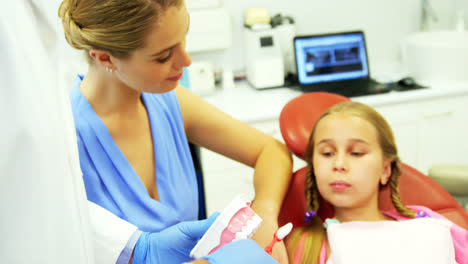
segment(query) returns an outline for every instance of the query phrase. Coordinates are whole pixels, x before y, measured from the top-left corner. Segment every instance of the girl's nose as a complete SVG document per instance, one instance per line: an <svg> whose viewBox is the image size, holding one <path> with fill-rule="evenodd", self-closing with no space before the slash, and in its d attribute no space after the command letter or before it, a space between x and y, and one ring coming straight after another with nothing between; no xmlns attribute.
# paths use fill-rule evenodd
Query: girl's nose
<svg viewBox="0 0 468 264"><path fill-rule="evenodd" d="M333 171L336 172L345 172L348 170L347 165L347 163L345 155L339 154L338 153L335 157L334 163L333 166Z"/></svg>

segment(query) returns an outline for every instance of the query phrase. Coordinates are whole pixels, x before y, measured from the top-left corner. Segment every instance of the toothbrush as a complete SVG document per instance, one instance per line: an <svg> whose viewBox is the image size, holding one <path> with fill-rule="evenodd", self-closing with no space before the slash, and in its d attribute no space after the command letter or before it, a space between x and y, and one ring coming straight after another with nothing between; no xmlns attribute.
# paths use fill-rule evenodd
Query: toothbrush
<svg viewBox="0 0 468 264"><path fill-rule="evenodd" d="M265 251L270 255L272 254L272 250L275 243L282 241L291 231L293 226L292 223L287 223L287 224L278 229L275 233L273 239L269 245L265 248Z"/></svg>

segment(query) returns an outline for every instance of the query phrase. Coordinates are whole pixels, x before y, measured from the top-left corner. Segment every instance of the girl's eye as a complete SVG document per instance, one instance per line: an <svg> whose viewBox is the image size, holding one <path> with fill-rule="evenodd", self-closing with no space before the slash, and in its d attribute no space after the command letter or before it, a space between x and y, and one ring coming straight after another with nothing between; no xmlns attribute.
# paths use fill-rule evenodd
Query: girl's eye
<svg viewBox="0 0 468 264"><path fill-rule="evenodd" d="M156 59L156 62L160 63L164 63L168 61L171 57L172 56L172 52L171 52L165 57Z"/></svg>
<svg viewBox="0 0 468 264"><path fill-rule="evenodd" d="M325 157L330 157L334 154L331 152L322 152L321 155Z"/></svg>
<svg viewBox="0 0 468 264"><path fill-rule="evenodd" d="M359 157L364 155L364 153L360 152L351 152L351 155L354 156Z"/></svg>

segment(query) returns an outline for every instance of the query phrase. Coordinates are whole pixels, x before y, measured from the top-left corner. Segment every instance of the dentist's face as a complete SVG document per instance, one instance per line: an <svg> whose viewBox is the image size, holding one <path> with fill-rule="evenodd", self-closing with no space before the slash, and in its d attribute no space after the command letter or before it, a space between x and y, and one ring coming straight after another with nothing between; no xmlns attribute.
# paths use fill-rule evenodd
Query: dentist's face
<svg viewBox="0 0 468 264"><path fill-rule="evenodd" d="M369 122L356 116L342 113L334 113L322 119L318 124L316 128L314 140L313 165L318 189L323 198L332 204L336 209L341 208L346 209L374 207L378 205L379 182L385 184L388 178L388 170L385 169L388 162L384 161L382 150L378 142L377 131Z"/></svg>
<svg viewBox="0 0 468 264"><path fill-rule="evenodd" d="M191 65L191 60L185 49L185 39L189 25L189 15L186 9L185 5L178 7L169 7L154 25L147 38L145 47L132 53L130 57L122 60L117 60L116 64L120 80L133 89L144 92L157 93L162 93L170 91L176 87L185 67Z"/></svg>

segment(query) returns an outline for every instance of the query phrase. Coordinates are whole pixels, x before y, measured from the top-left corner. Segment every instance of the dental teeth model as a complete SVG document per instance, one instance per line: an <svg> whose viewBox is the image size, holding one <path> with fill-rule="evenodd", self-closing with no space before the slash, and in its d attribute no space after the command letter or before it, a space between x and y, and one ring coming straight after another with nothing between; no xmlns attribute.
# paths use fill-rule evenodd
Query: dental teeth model
<svg viewBox="0 0 468 264"><path fill-rule="evenodd" d="M262 220L251 208L251 202L242 195L239 195L226 207L200 240L193 249L190 254L191 257L197 259L212 253L222 246L231 242L242 239L250 238L255 232L261 224Z"/></svg>

